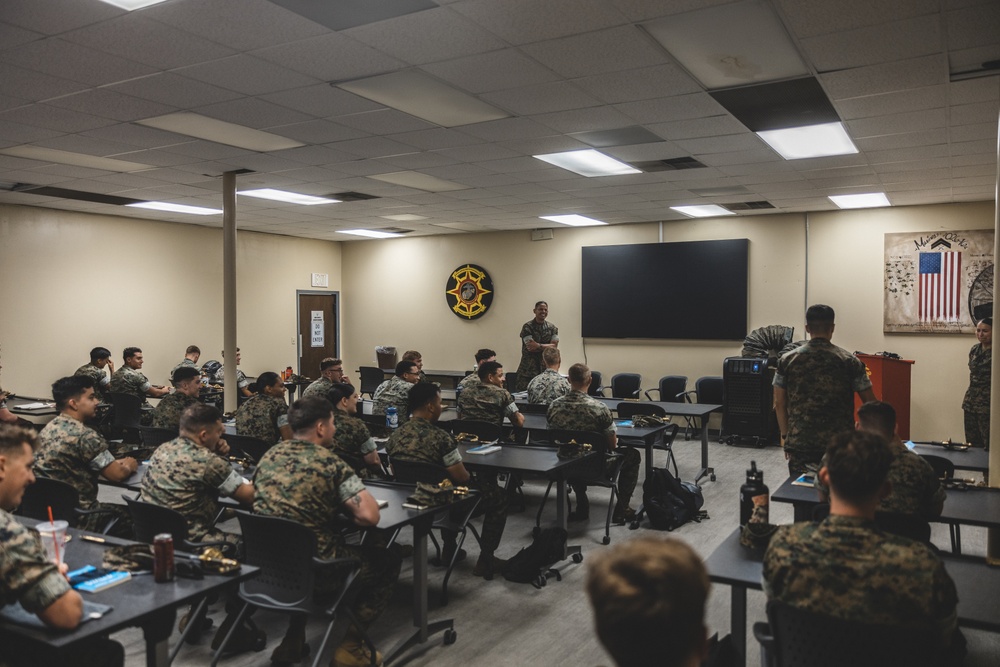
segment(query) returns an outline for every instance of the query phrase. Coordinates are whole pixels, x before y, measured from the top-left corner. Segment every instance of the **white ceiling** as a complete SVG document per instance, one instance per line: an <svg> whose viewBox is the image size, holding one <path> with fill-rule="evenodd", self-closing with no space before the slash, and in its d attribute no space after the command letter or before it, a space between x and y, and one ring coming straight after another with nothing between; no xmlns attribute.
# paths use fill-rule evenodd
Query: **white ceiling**
<svg viewBox="0 0 1000 667"><path fill-rule="evenodd" d="M728 2L713 0L436 0L436 8L335 32L266 0L175 0L130 13L95 0L1 0L0 5L0 150L25 144L152 165L152 169L125 174L0 155L0 182L44 185L142 199L221 208L221 172L240 168L257 172L239 177L240 188L276 188L317 195L356 190L379 199L320 206L300 206L240 197L237 216L242 229L322 239L347 240L337 229L396 227L421 235L546 227L537 216L576 213L616 224L678 219L670 205L769 201L781 212L833 210L827 195L885 191L894 206L993 199L996 176L1000 75L950 82L949 74L1000 58L1000 1L986 0L769 0L809 68L821 84L860 150L860 154L785 162L715 101L638 23ZM414 68L511 114L509 118L447 129L333 87L328 83ZM626 162L694 157L708 168L585 179L529 156L590 146L571 134L639 125L663 141L600 149ZM138 125L133 121L185 110L298 140L302 148L259 153ZM179 215L0 190L0 202L219 226L222 218ZM465 189L433 193L370 177L409 170L457 183ZM424 216L425 220L400 222L379 217L404 214Z"/></svg>

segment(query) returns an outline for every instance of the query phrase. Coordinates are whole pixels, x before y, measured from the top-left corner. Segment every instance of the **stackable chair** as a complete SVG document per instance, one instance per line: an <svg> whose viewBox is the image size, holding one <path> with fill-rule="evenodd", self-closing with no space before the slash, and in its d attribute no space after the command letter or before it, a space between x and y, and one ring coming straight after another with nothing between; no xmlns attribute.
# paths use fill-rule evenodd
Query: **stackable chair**
<svg viewBox="0 0 1000 667"><path fill-rule="evenodd" d="M124 443L133 445L140 444L141 438L139 431L142 408L142 399L131 394L112 392L108 396L113 406L113 414L111 423L112 437L116 439L121 438Z"/></svg>
<svg viewBox="0 0 1000 667"><path fill-rule="evenodd" d="M591 384L588 388L588 395L599 397L604 397L604 390L605 388L602 384L602 376L601 372L591 370L592 379Z"/></svg>
<svg viewBox="0 0 1000 667"><path fill-rule="evenodd" d="M49 521L48 507L52 508L52 517L56 520L65 520L73 527L82 516L104 514L109 516L108 522L99 531L106 534L117 522L117 517L108 509L84 509L79 507L79 492L69 484L58 480L36 475L35 482L27 486L16 514L42 521Z"/></svg>
<svg viewBox="0 0 1000 667"><path fill-rule="evenodd" d="M241 453L251 459L253 463L259 462L261 458L275 444L270 444L254 437L243 435L228 434L223 437L230 448L230 455L239 455Z"/></svg>
<svg viewBox="0 0 1000 667"><path fill-rule="evenodd" d="M675 402L680 403L685 402L684 395L687 390L687 376L677 375L668 375L660 378L657 388L646 390L644 393L648 400L652 401L654 400L649 392L657 392L657 400L660 402Z"/></svg>
<svg viewBox="0 0 1000 667"><path fill-rule="evenodd" d="M618 404L617 410L618 418L629 419L636 415L652 415L666 418L666 411L661 407L647 402L623 402ZM680 477L672 446L673 441L680 427L675 423L670 423L664 432L661 440L655 443L653 447L668 452L668 465L673 464L675 477Z"/></svg>
<svg viewBox="0 0 1000 667"><path fill-rule="evenodd" d="M724 378L716 376L703 376L698 379L695 384L695 389L684 393L686 401L691 404L692 393L695 398L694 403L705 404L713 404L724 405ZM685 439L689 439L691 427L685 429ZM722 439L722 430L720 426L719 438ZM698 424L699 428L704 425Z"/></svg>
<svg viewBox="0 0 1000 667"><path fill-rule="evenodd" d="M358 390L360 396L367 393L371 398L374 398L374 392L385 379L385 375L381 369L375 367L361 366L359 369L361 382L361 386Z"/></svg>
<svg viewBox="0 0 1000 667"><path fill-rule="evenodd" d="M150 449L154 449L160 445L173 439L178 437L179 433L177 429L168 429L145 426L138 427L143 448Z"/></svg>
<svg viewBox="0 0 1000 667"><path fill-rule="evenodd" d="M612 398L638 400L640 396L641 388L641 374L635 373L618 373L611 377L611 390Z"/></svg>

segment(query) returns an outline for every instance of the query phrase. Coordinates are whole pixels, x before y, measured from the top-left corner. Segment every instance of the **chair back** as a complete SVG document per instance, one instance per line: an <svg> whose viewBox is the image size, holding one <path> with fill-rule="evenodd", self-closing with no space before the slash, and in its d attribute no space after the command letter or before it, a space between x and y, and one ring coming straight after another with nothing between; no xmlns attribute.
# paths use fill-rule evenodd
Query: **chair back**
<svg viewBox="0 0 1000 667"><path fill-rule="evenodd" d="M547 414L549 404L539 403L517 402L517 405L520 411L524 414Z"/></svg>
<svg viewBox="0 0 1000 667"><path fill-rule="evenodd" d="M134 499L124 494L122 496L126 503L133 521L136 540L149 544L153 543L156 535L163 533L171 534L175 547L181 549L187 539L188 530L187 523L183 515L173 509Z"/></svg>
<svg viewBox="0 0 1000 667"><path fill-rule="evenodd" d="M253 437L244 435L226 434L223 438L229 446L232 453L241 452L247 455L255 461L259 462L265 453L275 445Z"/></svg>
<svg viewBox="0 0 1000 667"><path fill-rule="evenodd" d="M635 402L622 402L618 404L616 411L619 418L628 419L636 415L650 415L662 417L666 417L666 410L660 406L651 403Z"/></svg>
<svg viewBox="0 0 1000 667"><path fill-rule="evenodd" d="M403 459L389 455L389 461L395 480L399 482L412 484L417 482L421 482L438 485L442 480L450 478L444 466L428 462Z"/></svg>
<svg viewBox="0 0 1000 667"><path fill-rule="evenodd" d="M707 376L697 379L695 386L696 396L698 404L724 404L724 381L722 377L714 376Z"/></svg>
<svg viewBox="0 0 1000 667"><path fill-rule="evenodd" d="M932 467L936 476L941 480L953 479L955 472L955 466L952 461L946 458L934 455L927 455L921 454L920 456Z"/></svg>
<svg viewBox="0 0 1000 667"><path fill-rule="evenodd" d="M635 373L618 373L613 376L611 380L611 392L613 398L635 399L639 397L641 389L641 374Z"/></svg>
<svg viewBox="0 0 1000 667"><path fill-rule="evenodd" d="M878 527L885 532L890 533L928 544L930 544L931 534L931 528L929 522L918 515L889 512L876 512L875 522Z"/></svg>
<svg viewBox="0 0 1000 667"><path fill-rule="evenodd" d="M79 504L79 492L68 483L40 476L36 476L35 482L26 488L17 514L42 521L48 521L48 508L52 507L53 519L69 521L70 525L74 525L78 518L75 511Z"/></svg>
<svg viewBox="0 0 1000 667"><path fill-rule="evenodd" d="M137 429L140 424L140 420L142 399L131 394L117 392L113 392L108 394L114 408L112 426L115 430L128 428L133 429Z"/></svg>
<svg viewBox="0 0 1000 667"><path fill-rule="evenodd" d="M658 384L659 401L664 402L684 402L683 394L687 391L687 376L675 375L661 377Z"/></svg>
<svg viewBox="0 0 1000 667"><path fill-rule="evenodd" d="M591 370L592 380L587 393L592 396L603 396L602 373L602 372Z"/></svg>
<svg viewBox="0 0 1000 667"><path fill-rule="evenodd" d="M608 440L605 434L591 431L562 429L549 429L544 436L545 442L535 442L533 439L532 444L556 446L574 441L578 444L591 444L592 451L599 452L599 456L592 457L593 463L573 471L573 478L598 480L602 482L605 475L605 463L608 450Z"/></svg>
<svg viewBox="0 0 1000 667"><path fill-rule="evenodd" d="M482 421L457 419L441 423L455 435L462 433L476 435L481 442L490 442L501 439L502 429L500 425Z"/></svg>
<svg viewBox="0 0 1000 667"><path fill-rule="evenodd" d="M359 369L361 382L361 386L359 389L359 394L368 394L373 397L375 391L386 377L381 369L374 367L361 366Z"/></svg>
<svg viewBox="0 0 1000 667"><path fill-rule="evenodd" d="M356 416L366 424L370 433L374 437L388 437L394 431L386 425L386 415L382 414L362 414L359 412Z"/></svg>
<svg viewBox="0 0 1000 667"><path fill-rule="evenodd" d="M252 598L255 605L294 611L287 608L294 605L306 606L313 595L315 584L315 572L312 561L317 549L317 539L312 530L292 520L250 513L243 510L236 510L244 542L246 563L260 568L259 574L241 584L241 593Z"/></svg>
<svg viewBox="0 0 1000 667"><path fill-rule="evenodd" d="M517 391L517 371L505 372L505 387L509 392L513 392Z"/></svg>
<svg viewBox="0 0 1000 667"><path fill-rule="evenodd" d="M141 438L143 447L150 448L154 448L179 436L179 432L175 429L168 429L144 426L140 426L139 431Z"/></svg>
<svg viewBox="0 0 1000 667"><path fill-rule="evenodd" d="M779 667L881 667L888 665L936 665L935 652L931 647L931 633L925 628L876 625L846 620L799 609L771 600L767 605L767 614L774 641L774 666Z"/></svg>

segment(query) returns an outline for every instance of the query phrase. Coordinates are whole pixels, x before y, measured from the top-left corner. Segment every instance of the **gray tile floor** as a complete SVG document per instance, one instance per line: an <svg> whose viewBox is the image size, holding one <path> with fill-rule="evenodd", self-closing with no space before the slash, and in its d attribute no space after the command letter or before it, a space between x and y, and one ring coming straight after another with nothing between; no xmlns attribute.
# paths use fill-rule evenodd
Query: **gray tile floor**
<svg viewBox="0 0 1000 667"><path fill-rule="evenodd" d="M494 665L613 664L594 637L590 612L583 589L586 557L609 548L602 545L603 525L595 513L588 526L570 524L570 543L583 545L584 564L562 564L563 581L551 581L543 590L499 579L488 583L471 575L476 555L474 542L468 560L458 565L450 583L450 603L444 608L437 601L444 570L430 568L430 619L453 617L458 636L456 644L444 647L438 634L396 664L415 665ZM712 443L709 458L717 473L717 482L703 481L705 504L711 518L703 523L689 523L671 534L689 543L705 557L738 525L738 491L751 460L756 460L772 490L788 476L779 448L747 449ZM379 648L386 651L411 630L412 568L406 560L390 607L370 631ZM528 481L525 486L529 510L510 516L498 555L507 558L529 542L535 512L545 487L541 481ZM258 613L254 618L268 632L269 644L263 652L228 657L219 663L225 667L269 665L270 651L282 637L286 622L280 616ZM974 667L1000 665L1000 635L966 630L970 652L966 665ZM729 633L729 588L715 584L706 617L710 632ZM680 438L674 445L683 479L691 479L699 468L700 444ZM140 630L131 629L114 635L126 648L128 666L144 665L144 644ZM198 645L183 647L175 664L179 667L207 665L211 660L210 635ZM966 553L984 555L986 536L984 529L964 527L963 548ZM748 621L763 620L765 599L761 592L748 592ZM646 527L633 532L624 527L612 527L612 544L651 532ZM791 505L773 504L772 517L777 523L792 521ZM935 525L934 542L947 550L949 542L946 527ZM752 636L748 637L749 664L756 664L756 645ZM319 625L310 625L309 632L314 648L318 643ZM604 490L592 490L592 506L599 507ZM218 625L224 616L220 603L210 613ZM118 499L117 491L102 490L102 499ZM664 465L664 453L658 453L657 465ZM409 536L404 533L399 540L409 543ZM226 529L238 529L234 522Z"/></svg>

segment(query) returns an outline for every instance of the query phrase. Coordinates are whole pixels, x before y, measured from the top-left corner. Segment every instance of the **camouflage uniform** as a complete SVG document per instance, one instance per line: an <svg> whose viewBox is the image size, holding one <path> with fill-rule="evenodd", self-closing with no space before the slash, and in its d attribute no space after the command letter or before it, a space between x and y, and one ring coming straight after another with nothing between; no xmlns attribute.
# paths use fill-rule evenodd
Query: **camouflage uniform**
<svg viewBox="0 0 1000 667"><path fill-rule="evenodd" d="M274 444L281 440L280 429L288 423L287 415L288 407L282 398L276 397L261 393L250 397L238 409L235 417L237 433L241 435L251 436L269 444Z"/></svg>
<svg viewBox="0 0 1000 667"><path fill-rule="evenodd" d="M142 497L144 501L175 510L184 516L187 521L189 540L199 542L227 542L236 546L241 552L242 542L241 536L220 530L215 527L215 519L219 511L218 495L231 497L243 483L243 477L234 470L228 461L186 437L182 436L161 445L154 453L142 481Z"/></svg>
<svg viewBox="0 0 1000 667"><path fill-rule="evenodd" d="M98 479L101 472L115 460L105 439L92 429L75 419L61 413L45 426L38 435L40 444L36 457L35 471L40 475L70 484L79 492L79 507L83 509L96 509L109 510L111 514L104 513L84 516L72 523L74 527L86 530L99 531L113 515L119 518L111 533L117 536L132 536L131 516L124 505L103 503L97 501Z"/></svg>
<svg viewBox="0 0 1000 667"><path fill-rule="evenodd" d="M990 427L991 377L991 349L984 349L981 344L976 344L970 349L969 356L970 384L963 401L962 408L964 412L965 441L979 446L989 447Z"/></svg>
<svg viewBox="0 0 1000 667"><path fill-rule="evenodd" d="M463 462L455 440L450 434L423 418L413 418L393 432L385 446L390 458L431 463L445 467ZM497 484L496 473L484 474L479 470L469 486L481 491L482 497L477 511L485 513L481 534L481 553L492 555L500 544L507 517L507 493Z"/></svg>
<svg viewBox="0 0 1000 667"><path fill-rule="evenodd" d="M388 407L393 406L397 408L398 418L400 425L408 420L408 395L412 384L397 376L394 376L388 380L380 384L373 396L374 403L372 413L378 415L385 415Z"/></svg>
<svg viewBox="0 0 1000 667"><path fill-rule="evenodd" d="M146 401L146 393L152 386L144 374L137 370L123 364L114 373L111 378L109 386L109 391L113 393L120 393L129 394L137 397L142 401L144 405L149 405Z"/></svg>
<svg viewBox="0 0 1000 667"><path fill-rule="evenodd" d="M531 352L527 351L526 343L529 338L540 344L556 343L559 341L558 328L547 320L539 323L533 319L523 325L520 334L522 351L520 364L517 370L517 391L525 391L531 379L539 374L544 370L545 366L542 360L542 349Z"/></svg>
<svg viewBox="0 0 1000 667"><path fill-rule="evenodd" d="M502 426L505 417L511 417L519 412L516 404L512 396L507 390L492 384L480 382L463 389L458 398L458 409L462 419L481 421L495 424Z"/></svg>
<svg viewBox="0 0 1000 667"><path fill-rule="evenodd" d="M367 628L386 608L399 573L401 560L393 551L371 545L346 545L337 525L341 506L364 490L364 485L345 462L328 449L309 442L294 439L283 442L267 451L260 461L254 477L255 491L254 511L261 514L291 519L311 529L317 535L317 554L318 558L353 557L361 560L362 566L353 586L357 592L352 608L363 628ZM318 593L329 593L338 587L340 580L323 578L317 581Z"/></svg>
<svg viewBox="0 0 1000 667"><path fill-rule="evenodd" d="M946 495L932 467L920 456L906 449L904 444L896 442L893 447L895 456L890 466L887 478L892 484L892 493L880 502L878 511L915 515L930 521L935 517L934 508L944 501Z"/></svg>
<svg viewBox="0 0 1000 667"><path fill-rule="evenodd" d="M528 394L528 401L532 403L549 404L555 399L567 395L571 390L568 380L557 371L551 369L547 369L530 381L527 388Z"/></svg>
<svg viewBox="0 0 1000 667"><path fill-rule="evenodd" d="M245 388L249 387L250 383L243 371L237 368L236 374L237 380L237 388L241 390ZM224 364L219 366L219 367L213 377L213 381L217 384L224 384Z"/></svg>
<svg viewBox="0 0 1000 667"><path fill-rule="evenodd" d="M302 394L302 398L312 395L316 395L330 400L329 391L335 387L335 383L324 377L322 377L308 385Z"/></svg>
<svg viewBox="0 0 1000 667"><path fill-rule="evenodd" d="M189 367L197 369L197 365L191 360L186 358L170 370L170 377L171 382L173 379L174 373L179 369L183 367Z"/></svg>
<svg viewBox="0 0 1000 667"><path fill-rule="evenodd" d="M95 387L95 392L100 400L103 402L107 400L106 394L110 392L109 387L111 380L105 372L105 370L91 363L82 366L75 371L74 376L86 376L93 379Z"/></svg>
<svg viewBox="0 0 1000 667"><path fill-rule="evenodd" d="M180 417L183 410L189 406L198 402L198 399L186 395L179 392L176 392L165 396L161 399L153 412L151 426L158 428L177 430L179 426Z"/></svg>
<svg viewBox="0 0 1000 667"><path fill-rule="evenodd" d="M602 403L581 392L572 390L568 395L553 400L547 411L547 421L550 428L596 432L610 436L616 433L616 428L609 409ZM615 514L619 515L628 509L637 481L641 456L633 447L622 446L615 450L624 455L624 459L618 480L618 501ZM585 498L586 486L584 482L569 480L579 499ZM610 459L607 464L607 471L609 475L615 463Z"/></svg>
<svg viewBox="0 0 1000 667"><path fill-rule="evenodd" d="M377 451L375 443L365 423L359 419L337 408L334 412L334 421L336 428L335 438L332 448L335 453L351 465L357 475L362 479L370 479L379 477L368 467L362 458L367 454Z"/></svg>
<svg viewBox="0 0 1000 667"><path fill-rule="evenodd" d="M790 474L796 476L807 471L816 471L829 442L834 434L854 429L854 394L872 388L864 364L850 352L834 345L828 339L813 338L805 344L780 357L773 385L785 389L787 393L788 430L785 445Z"/></svg>
<svg viewBox="0 0 1000 667"><path fill-rule="evenodd" d="M872 522L862 518L831 515L821 522L810 522L781 526L772 538L764 557L763 568L764 589L769 599L781 601L794 607L838 618L865 623L928 629L941 648L949 646L957 629L957 594L954 584L937 555L926 545L878 530Z"/></svg>
<svg viewBox="0 0 1000 667"><path fill-rule="evenodd" d="M463 390L481 382L478 376L478 372L474 371L461 380L458 384L457 387L458 390Z"/></svg>

